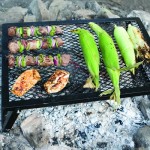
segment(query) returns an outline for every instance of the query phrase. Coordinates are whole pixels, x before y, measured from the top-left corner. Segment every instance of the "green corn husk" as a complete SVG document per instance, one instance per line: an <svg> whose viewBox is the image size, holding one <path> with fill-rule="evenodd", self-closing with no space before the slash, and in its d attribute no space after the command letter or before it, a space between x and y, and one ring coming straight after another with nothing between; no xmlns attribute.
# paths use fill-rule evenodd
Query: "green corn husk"
<svg viewBox="0 0 150 150"><path fill-rule="evenodd" d="M150 62L150 48L146 41L145 41L143 36L140 30L136 27L130 24L129 23L127 31L129 36L130 36L132 42L134 46L134 48L136 52L136 56L137 58L139 57L146 60L148 62Z"/></svg>
<svg viewBox="0 0 150 150"><path fill-rule="evenodd" d="M127 67L133 66L136 62L135 54L134 49L133 43L132 42L127 32L123 27L119 26L116 26L115 24L114 35L114 36L116 40L120 50L122 56ZM133 68L130 70L134 75L135 73L135 68Z"/></svg>
<svg viewBox="0 0 150 150"><path fill-rule="evenodd" d="M89 23L90 26L96 33L98 35L100 48L102 55L103 60L107 71L114 87L114 92L112 93L112 92L113 90L109 90L102 93L100 96L103 95L113 93L112 94L111 96L110 99L114 99L119 105L120 103L120 89L119 85L120 73L119 69L120 70L118 54L113 41L109 34L99 26L96 24L92 22Z"/></svg>
<svg viewBox="0 0 150 150"><path fill-rule="evenodd" d="M91 88L95 88L97 90L99 87L100 86L99 82L100 78L99 80L99 74L100 58L99 53L96 43L92 34L87 30L78 28L79 29L73 30L72 31L72 32L78 34L79 36L79 40L83 54L87 67L90 73L91 77L87 79L86 85L83 87L87 88L85 87Z"/></svg>

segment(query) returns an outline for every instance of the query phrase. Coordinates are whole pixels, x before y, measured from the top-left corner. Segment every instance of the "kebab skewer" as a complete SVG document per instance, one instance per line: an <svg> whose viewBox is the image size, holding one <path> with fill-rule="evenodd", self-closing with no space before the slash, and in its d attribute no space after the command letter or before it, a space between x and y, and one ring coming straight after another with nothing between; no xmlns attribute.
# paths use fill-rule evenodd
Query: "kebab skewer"
<svg viewBox="0 0 150 150"><path fill-rule="evenodd" d="M9 68L18 67L35 66L41 66L45 67L50 66L67 66L69 64L71 57L69 54L58 54L55 56L49 55L45 55L41 54L37 56L27 56L23 55L15 57L14 55L9 55L8 58L8 64Z"/></svg>
<svg viewBox="0 0 150 150"><path fill-rule="evenodd" d="M58 34L62 34L63 33L62 29L58 26L41 26L37 27L33 26L29 27L13 27L15 26L8 28L8 36L14 37L13 36L26 38L28 37L37 36L35 37L39 36L43 36L48 35L53 36Z"/></svg>
<svg viewBox="0 0 150 150"><path fill-rule="evenodd" d="M41 48L42 49L54 48L62 46L64 43L61 38L44 38L42 39L25 40L18 40L10 41L8 45L8 47L10 51L10 52L14 54L18 52L22 53L25 50L36 50Z"/></svg>

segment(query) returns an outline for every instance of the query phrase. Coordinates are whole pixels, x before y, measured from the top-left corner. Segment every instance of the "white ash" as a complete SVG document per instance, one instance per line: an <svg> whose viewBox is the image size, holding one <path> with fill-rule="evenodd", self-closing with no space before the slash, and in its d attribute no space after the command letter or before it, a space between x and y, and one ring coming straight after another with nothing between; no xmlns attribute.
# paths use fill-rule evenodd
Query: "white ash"
<svg viewBox="0 0 150 150"><path fill-rule="evenodd" d="M122 105L115 112L112 106L111 108L112 101L100 101L85 103L75 104L71 105L61 106L42 108L27 110L23 110L20 114L14 126L20 126L21 122L27 117L34 113L37 113L42 116L46 118L45 127L49 132L49 143L52 145L57 145L66 144L67 146L84 149L99 149L102 145L104 149L111 149L109 150L119 149L121 150L123 145L127 145L132 148L134 147L134 143L132 139L133 134L142 126L149 123L144 118L141 112L138 108L139 103L143 98L141 95L140 97L130 98L126 98L122 99ZM147 96L143 97L148 99ZM98 144L102 143L103 145Z"/></svg>

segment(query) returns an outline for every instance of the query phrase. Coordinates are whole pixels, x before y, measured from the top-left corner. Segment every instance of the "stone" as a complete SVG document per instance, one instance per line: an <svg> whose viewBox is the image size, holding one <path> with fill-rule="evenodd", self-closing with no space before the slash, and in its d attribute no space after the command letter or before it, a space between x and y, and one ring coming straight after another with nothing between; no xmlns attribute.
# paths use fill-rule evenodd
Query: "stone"
<svg viewBox="0 0 150 150"><path fill-rule="evenodd" d="M5 23L18 22L22 21L22 20L24 16L27 12L28 10L26 8L18 7L14 7L10 8L7 12L1 12L0 10L0 24Z"/></svg>
<svg viewBox="0 0 150 150"><path fill-rule="evenodd" d="M40 148L34 149L37 150L78 150L76 148L72 148L65 145L53 146L50 145L52 144L47 144L49 145L46 145Z"/></svg>
<svg viewBox="0 0 150 150"><path fill-rule="evenodd" d="M83 19L89 19L94 18L95 14L96 15L94 11L86 9L81 9L77 10L73 12L74 18L80 19L78 18Z"/></svg>
<svg viewBox="0 0 150 150"><path fill-rule="evenodd" d="M24 16L24 22L36 22L36 16L28 14Z"/></svg>
<svg viewBox="0 0 150 150"><path fill-rule="evenodd" d="M45 20L49 20L49 13L48 9L47 9L45 4L40 0L38 0L38 4L41 16L43 21Z"/></svg>
<svg viewBox="0 0 150 150"><path fill-rule="evenodd" d="M95 11L97 13L100 11L101 7L96 1L87 1L85 4L85 8L88 9Z"/></svg>
<svg viewBox="0 0 150 150"><path fill-rule="evenodd" d="M19 150L17 149L26 150L31 150L33 149L30 145L29 143L24 137L20 131L20 128L14 128L10 130L9 134L5 134L5 136L4 136L2 144L3 144L2 147L2 149L7 150L11 150L9 149L14 150ZM0 142L1 144L1 139Z"/></svg>
<svg viewBox="0 0 150 150"><path fill-rule="evenodd" d="M0 148L1 150L4 145L4 135L0 134Z"/></svg>
<svg viewBox="0 0 150 150"><path fill-rule="evenodd" d="M144 99L140 102L139 107L143 115L146 120L150 120L150 100L146 99Z"/></svg>
<svg viewBox="0 0 150 150"><path fill-rule="evenodd" d="M39 148L47 144L48 144L49 140L49 135L44 123L46 122L45 119L37 114L34 114L30 116L25 119L21 124L21 129L23 133L23 134L29 142L31 146L36 147L34 148Z"/></svg>
<svg viewBox="0 0 150 150"><path fill-rule="evenodd" d="M150 13L147 12L142 10L134 10L130 12L127 16L128 17L139 17L143 23L148 33L150 33Z"/></svg>
<svg viewBox="0 0 150 150"><path fill-rule="evenodd" d="M119 16L114 14L108 9L100 5L95 1L89 1L85 4L85 8L92 10L95 12L96 12L97 17L101 17L100 18L102 17L109 18L119 18Z"/></svg>
<svg viewBox="0 0 150 150"><path fill-rule="evenodd" d="M49 17L50 21L58 20L62 20L62 18L64 18L63 20L67 19L71 19L72 17L72 11L76 10L77 9L75 5L76 4L74 4L70 1L59 0L55 0L50 4L49 11Z"/></svg>
<svg viewBox="0 0 150 150"><path fill-rule="evenodd" d="M140 149L149 150L150 148L150 126L145 126L141 128L137 131L138 132L134 134L133 139L135 143L135 148Z"/></svg>
<svg viewBox="0 0 150 150"><path fill-rule="evenodd" d="M40 21L42 17L40 11L38 4L38 0L33 0L29 6L29 10L31 11L34 16L36 16L36 20L39 21Z"/></svg>
<svg viewBox="0 0 150 150"><path fill-rule="evenodd" d="M1 2L3 7L6 8L12 8L12 6L20 6L24 8L27 8L32 1L33 0L4 0Z"/></svg>
<svg viewBox="0 0 150 150"><path fill-rule="evenodd" d="M37 20L40 21L45 20L49 20L49 12L47 8L46 7L45 3L43 1L39 0L33 0L30 5L29 8L29 10L33 13L31 14L35 15Z"/></svg>

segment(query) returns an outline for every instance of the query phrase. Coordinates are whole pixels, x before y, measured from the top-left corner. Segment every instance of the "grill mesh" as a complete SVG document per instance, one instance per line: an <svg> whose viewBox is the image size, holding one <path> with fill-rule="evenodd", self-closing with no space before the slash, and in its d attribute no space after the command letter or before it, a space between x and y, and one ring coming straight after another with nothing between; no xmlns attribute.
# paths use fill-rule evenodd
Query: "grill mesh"
<svg viewBox="0 0 150 150"><path fill-rule="evenodd" d="M69 65L65 67L52 66L46 67L40 67L34 66L36 67L17 68L9 69L8 73L9 83L9 101L17 101L35 99L38 101L38 98L44 98L59 97L63 95L69 95L85 93L90 93L94 92L94 90L88 89L83 89L83 86L85 82L89 75L82 53L79 43L77 35L71 33L70 30L75 29L78 27L85 28L83 29L88 29L90 32L94 34L97 44L98 46L98 40L95 34L89 27L87 24L72 24L68 25L60 25L63 29L64 33L58 37L61 37L65 43L62 47L57 49L57 48L53 49L32 51L25 52L26 55L29 55L34 56L42 53L48 55L50 55L49 54L54 56L59 53L62 54L66 53L71 55L71 61ZM39 82L23 96L21 98L17 97L10 92L12 87L12 86L19 75L24 71L32 68L37 69L39 72L42 78L43 79ZM125 72L121 73L120 80L120 88L123 89L131 89L135 87L141 87L145 85L149 82L150 74L150 67L148 64L144 64L144 65L139 67L136 71L136 75L132 76L130 72ZM66 70L70 72L70 77L69 82L66 87L65 89L64 89L60 92L56 94L47 94L44 89L43 85L54 72L54 71L58 69L62 69ZM139 27L136 21L128 22L124 21L118 22L118 21L113 23L100 23L99 25L109 33L112 37L115 43L119 57L120 63L120 68L125 67L125 65L120 54L118 47L115 40L113 36L113 28L114 24L119 25L120 25L126 28L129 23L131 23L136 26ZM101 86L99 90L100 93L100 91L104 91L108 89L113 89L112 84L104 66L102 58L100 53L101 60L100 71L100 82Z"/></svg>

